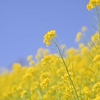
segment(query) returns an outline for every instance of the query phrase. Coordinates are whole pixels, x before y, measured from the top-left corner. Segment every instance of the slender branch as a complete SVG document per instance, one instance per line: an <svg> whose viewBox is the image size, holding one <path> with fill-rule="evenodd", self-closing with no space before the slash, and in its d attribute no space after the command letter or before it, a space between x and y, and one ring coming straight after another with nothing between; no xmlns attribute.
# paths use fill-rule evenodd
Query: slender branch
<svg viewBox="0 0 100 100"><path fill-rule="evenodd" d="M79 97L76 89L72 79L67 66L64 60L60 50L58 45L57 44L54 40L52 40L53 42L56 46L60 55L62 60L67 72L68 76L73 87L77 98L77 100L79 100Z"/></svg>
<svg viewBox="0 0 100 100"><path fill-rule="evenodd" d="M100 39L100 16L97 5L96 7L96 11L98 19L98 24L99 36L99 41Z"/></svg>

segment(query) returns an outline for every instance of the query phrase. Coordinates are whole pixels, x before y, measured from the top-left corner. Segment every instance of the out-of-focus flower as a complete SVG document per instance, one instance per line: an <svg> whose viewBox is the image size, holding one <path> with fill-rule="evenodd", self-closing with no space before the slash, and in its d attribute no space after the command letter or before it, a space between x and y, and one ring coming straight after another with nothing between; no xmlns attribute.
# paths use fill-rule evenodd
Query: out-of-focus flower
<svg viewBox="0 0 100 100"><path fill-rule="evenodd" d="M34 65L34 60L31 60L29 63L30 66Z"/></svg>
<svg viewBox="0 0 100 100"><path fill-rule="evenodd" d="M100 55L96 55L93 60L94 62L100 60Z"/></svg>
<svg viewBox="0 0 100 100"><path fill-rule="evenodd" d="M76 37L75 41L78 42L80 41L82 37L82 33L80 32L78 32L76 36Z"/></svg>
<svg viewBox="0 0 100 100"><path fill-rule="evenodd" d="M28 61L31 61L33 59L32 55L29 55L27 58Z"/></svg>
<svg viewBox="0 0 100 100"><path fill-rule="evenodd" d="M88 31L87 30L87 28L88 27L84 26L80 29L84 32Z"/></svg>

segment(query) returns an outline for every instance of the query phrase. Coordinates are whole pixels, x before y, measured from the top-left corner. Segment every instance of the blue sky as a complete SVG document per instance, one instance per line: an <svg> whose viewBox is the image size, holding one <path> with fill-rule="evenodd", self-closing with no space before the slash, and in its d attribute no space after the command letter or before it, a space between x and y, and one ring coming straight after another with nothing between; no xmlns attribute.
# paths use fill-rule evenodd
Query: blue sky
<svg viewBox="0 0 100 100"><path fill-rule="evenodd" d="M77 45L74 40L77 32L80 31L82 26L87 26L91 31L91 20L90 13L86 8L86 6L89 0L0 0L0 66L5 66L5 67L9 66L14 62L16 62L21 59L26 59L27 56L31 54L32 54L34 57L39 47L40 48L41 47L46 48L45 44L43 44L43 37L46 32L50 30L55 29L57 32L58 37L59 41L63 41L67 46L68 48L71 47L77 47Z"/></svg>

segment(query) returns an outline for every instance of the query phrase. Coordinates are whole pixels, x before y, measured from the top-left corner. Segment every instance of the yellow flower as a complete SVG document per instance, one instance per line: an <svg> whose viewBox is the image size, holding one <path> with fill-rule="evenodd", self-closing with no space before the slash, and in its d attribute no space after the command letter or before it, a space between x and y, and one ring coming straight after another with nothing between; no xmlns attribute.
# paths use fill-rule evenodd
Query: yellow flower
<svg viewBox="0 0 100 100"><path fill-rule="evenodd" d="M25 76L23 76L24 81L27 81L28 79L28 81L32 79L33 79L33 78L32 74L28 73L27 72Z"/></svg>
<svg viewBox="0 0 100 100"><path fill-rule="evenodd" d="M81 50L81 54L86 55L84 54L88 54L89 49L87 48L89 47L83 47Z"/></svg>
<svg viewBox="0 0 100 100"><path fill-rule="evenodd" d="M12 89L12 93L15 93L17 90L17 86L13 86Z"/></svg>
<svg viewBox="0 0 100 100"><path fill-rule="evenodd" d="M96 7L96 6L100 6L100 0L90 0L87 6L87 9L90 10Z"/></svg>
<svg viewBox="0 0 100 100"><path fill-rule="evenodd" d="M27 95L27 91L25 89L21 94L21 98L23 98Z"/></svg>
<svg viewBox="0 0 100 100"><path fill-rule="evenodd" d="M57 36L56 33L56 31L54 30L52 30L50 31L45 34L43 42L47 45L45 46L49 46L51 44L51 40Z"/></svg>
<svg viewBox="0 0 100 100"><path fill-rule="evenodd" d="M100 55L96 55L93 60L94 62L100 60Z"/></svg>
<svg viewBox="0 0 100 100"><path fill-rule="evenodd" d="M89 97L91 93L90 89L88 87L84 87L83 90L84 93L86 97Z"/></svg>
<svg viewBox="0 0 100 100"><path fill-rule="evenodd" d="M96 0L98 6L100 6L100 0Z"/></svg>
<svg viewBox="0 0 100 100"><path fill-rule="evenodd" d="M87 27L85 26L84 26L80 29L84 32L87 31Z"/></svg>
<svg viewBox="0 0 100 100"><path fill-rule="evenodd" d="M78 32L76 36L76 37L75 41L78 42L80 41L82 37L82 33L80 32Z"/></svg>
<svg viewBox="0 0 100 100"><path fill-rule="evenodd" d="M42 66L48 64L52 63L53 61L53 56L51 55L45 55L47 56L43 56L45 57L41 59L42 65Z"/></svg>
<svg viewBox="0 0 100 100"><path fill-rule="evenodd" d="M90 0L91 5L92 4L96 4L96 1L98 0Z"/></svg>
<svg viewBox="0 0 100 100"><path fill-rule="evenodd" d="M48 46L52 43L49 41L48 41L46 42L46 46Z"/></svg>
<svg viewBox="0 0 100 100"><path fill-rule="evenodd" d="M95 6L91 4L89 4L88 3L87 8L89 11L94 8L95 8Z"/></svg>
<svg viewBox="0 0 100 100"><path fill-rule="evenodd" d="M47 49L45 49L44 48L43 53L44 56L49 54L51 52Z"/></svg>
<svg viewBox="0 0 100 100"><path fill-rule="evenodd" d="M14 71L19 71L21 68L22 67L21 64L17 63L14 63L12 66L12 67Z"/></svg>
<svg viewBox="0 0 100 100"><path fill-rule="evenodd" d="M33 60L29 62L30 67L31 66L34 65L34 60Z"/></svg>
<svg viewBox="0 0 100 100"><path fill-rule="evenodd" d="M27 58L28 61L31 61L33 57L31 56L33 55L29 55Z"/></svg>
<svg viewBox="0 0 100 100"><path fill-rule="evenodd" d="M40 84L41 88L44 89L48 86L51 82L50 78L47 77L47 78L43 80Z"/></svg>
<svg viewBox="0 0 100 100"><path fill-rule="evenodd" d="M95 93L99 93L100 91L100 82L98 82L94 84L93 88L92 88Z"/></svg>
<svg viewBox="0 0 100 100"><path fill-rule="evenodd" d="M91 41L94 42L99 42L98 37L99 39L99 33L97 31L93 36L92 34Z"/></svg>
<svg viewBox="0 0 100 100"><path fill-rule="evenodd" d="M79 46L80 50L81 49L85 46L83 43L80 43Z"/></svg>
<svg viewBox="0 0 100 100"><path fill-rule="evenodd" d="M39 60L40 58L41 60L41 54L37 53L39 54L36 54L35 59Z"/></svg>
<svg viewBox="0 0 100 100"><path fill-rule="evenodd" d="M49 72L46 72L42 73L40 77L40 81L41 81L47 78L48 77L50 77L50 73Z"/></svg>

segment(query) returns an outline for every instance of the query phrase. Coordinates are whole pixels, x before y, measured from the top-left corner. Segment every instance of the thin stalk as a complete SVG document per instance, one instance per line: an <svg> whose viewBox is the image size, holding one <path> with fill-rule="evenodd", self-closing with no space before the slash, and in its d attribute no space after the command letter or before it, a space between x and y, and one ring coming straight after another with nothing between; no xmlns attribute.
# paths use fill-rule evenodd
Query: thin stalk
<svg viewBox="0 0 100 100"><path fill-rule="evenodd" d="M97 18L98 20L98 24L99 36L99 41L100 39L100 13L99 15L98 7L96 7Z"/></svg>
<svg viewBox="0 0 100 100"><path fill-rule="evenodd" d="M62 60L67 72L68 76L73 87L77 98L77 100L79 100L78 94L74 84L70 74L67 66L63 58L60 50L58 45L57 44L54 40L52 40L53 42L56 46L60 55Z"/></svg>

